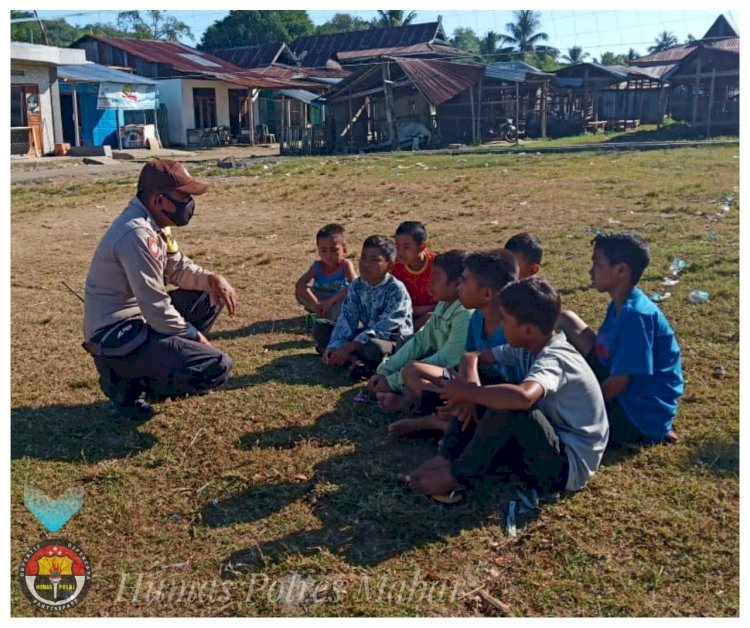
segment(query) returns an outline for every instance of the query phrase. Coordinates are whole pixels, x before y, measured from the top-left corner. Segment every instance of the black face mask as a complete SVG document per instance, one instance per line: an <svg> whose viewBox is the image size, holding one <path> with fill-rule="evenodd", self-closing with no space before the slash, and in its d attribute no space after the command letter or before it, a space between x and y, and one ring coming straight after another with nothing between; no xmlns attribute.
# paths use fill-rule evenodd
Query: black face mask
<svg viewBox="0 0 750 628"><path fill-rule="evenodd" d="M195 202L192 197L185 201L179 201L165 194L164 196L175 206L175 211L170 213L162 210L162 213L177 226L184 226L188 224L192 217L195 210Z"/></svg>

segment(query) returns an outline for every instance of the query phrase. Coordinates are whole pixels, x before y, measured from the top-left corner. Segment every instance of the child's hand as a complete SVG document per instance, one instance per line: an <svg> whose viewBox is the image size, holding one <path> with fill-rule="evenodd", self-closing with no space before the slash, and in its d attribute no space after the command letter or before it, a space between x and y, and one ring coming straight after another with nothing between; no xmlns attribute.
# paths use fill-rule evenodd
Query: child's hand
<svg viewBox="0 0 750 628"><path fill-rule="evenodd" d="M322 358L323 363L327 365L332 365L331 361L331 357L334 351L333 349L329 348L327 348L324 352Z"/></svg>
<svg viewBox="0 0 750 628"><path fill-rule="evenodd" d="M314 304L314 308L315 312L319 318L326 318L327 310L328 309L326 303L328 302L324 301L322 302L318 302Z"/></svg>
<svg viewBox="0 0 750 628"><path fill-rule="evenodd" d="M372 394L393 392L389 385L385 376L380 374L374 374L368 381L367 388Z"/></svg>
<svg viewBox="0 0 750 628"><path fill-rule="evenodd" d="M461 424L461 431L465 431L471 423L477 421L477 405L472 402L466 402L462 403L455 407L455 413Z"/></svg>
<svg viewBox="0 0 750 628"><path fill-rule="evenodd" d="M439 388L439 393L442 400L448 405L452 407L469 400L467 395L469 386L465 381L455 380L439 380L434 382Z"/></svg>
<svg viewBox="0 0 750 628"><path fill-rule="evenodd" d="M329 356L327 364L334 366L339 366L344 365L350 356L351 352L344 347L340 347L342 348L332 350Z"/></svg>

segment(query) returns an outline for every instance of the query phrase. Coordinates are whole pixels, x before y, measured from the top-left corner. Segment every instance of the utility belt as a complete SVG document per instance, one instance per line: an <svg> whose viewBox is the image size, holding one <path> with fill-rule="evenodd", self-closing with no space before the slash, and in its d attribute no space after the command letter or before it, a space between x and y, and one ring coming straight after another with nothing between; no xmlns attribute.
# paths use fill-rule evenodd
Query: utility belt
<svg viewBox="0 0 750 628"><path fill-rule="evenodd" d="M145 343L148 337L149 330L148 326L142 318L132 318L118 323L99 331L90 339L82 343L83 348L93 356L112 357L124 357L132 353Z"/></svg>

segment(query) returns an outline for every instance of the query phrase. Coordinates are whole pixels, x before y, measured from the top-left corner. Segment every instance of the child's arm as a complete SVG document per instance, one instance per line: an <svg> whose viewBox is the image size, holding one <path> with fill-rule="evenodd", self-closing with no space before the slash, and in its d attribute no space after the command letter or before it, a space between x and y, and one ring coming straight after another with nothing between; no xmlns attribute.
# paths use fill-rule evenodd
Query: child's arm
<svg viewBox="0 0 750 628"><path fill-rule="evenodd" d="M316 272L314 266L311 265L309 269L297 280L295 287L295 293L300 299L309 301L313 304L318 304L318 299L311 290L310 287L316 276Z"/></svg>
<svg viewBox="0 0 750 628"><path fill-rule="evenodd" d="M453 318L447 339L439 347L433 342L429 344L423 343L419 349L423 354L411 359L418 359L422 362L438 366L456 367L463 357L471 314L467 311L461 311ZM424 327L415 334L415 338L419 337L429 341L434 337L429 334L433 326L430 318Z"/></svg>
<svg viewBox="0 0 750 628"><path fill-rule="evenodd" d="M488 386L477 386L470 383L456 380L435 382L440 389L440 397L449 405L456 405L467 401L493 409L504 410L529 410L544 394L544 389L539 383L532 381L525 381L518 385L510 384L500 384Z"/></svg>
<svg viewBox="0 0 750 628"><path fill-rule="evenodd" d="M359 276L358 275L354 265L352 261L348 259L344 259L344 276L350 283Z"/></svg>
<svg viewBox="0 0 750 628"><path fill-rule="evenodd" d="M352 339L359 342L357 338L353 338L355 335L359 321L358 300L357 302L358 294L356 287L348 292L347 296L343 304L342 309L331 336L328 347L332 349L339 349L352 342Z"/></svg>
<svg viewBox="0 0 750 628"><path fill-rule="evenodd" d="M345 287L337 293L320 303L322 307L320 308L326 313L334 306L345 299L348 293L348 287ZM344 260L344 274L347 280L350 282L357 278L356 270L350 260Z"/></svg>
<svg viewBox="0 0 750 628"><path fill-rule="evenodd" d="M605 401L609 401L617 398L625 391L630 382L631 378L629 375L617 375L609 377L602 382L601 387Z"/></svg>
<svg viewBox="0 0 750 628"><path fill-rule="evenodd" d="M575 347L581 355L585 356L589 355L594 348L596 340L596 333L574 312L570 310L563 310L559 315L554 328L564 332L569 343Z"/></svg>

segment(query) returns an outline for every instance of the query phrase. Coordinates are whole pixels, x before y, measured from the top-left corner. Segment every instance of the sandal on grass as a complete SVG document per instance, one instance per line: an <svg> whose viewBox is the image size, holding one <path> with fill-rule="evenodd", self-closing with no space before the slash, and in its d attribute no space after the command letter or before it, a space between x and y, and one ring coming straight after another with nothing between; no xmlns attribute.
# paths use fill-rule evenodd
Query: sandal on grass
<svg viewBox="0 0 750 628"><path fill-rule="evenodd" d="M451 505L462 503L465 498L465 490L461 488L444 493L429 495L432 499L442 504Z"/></svg>

